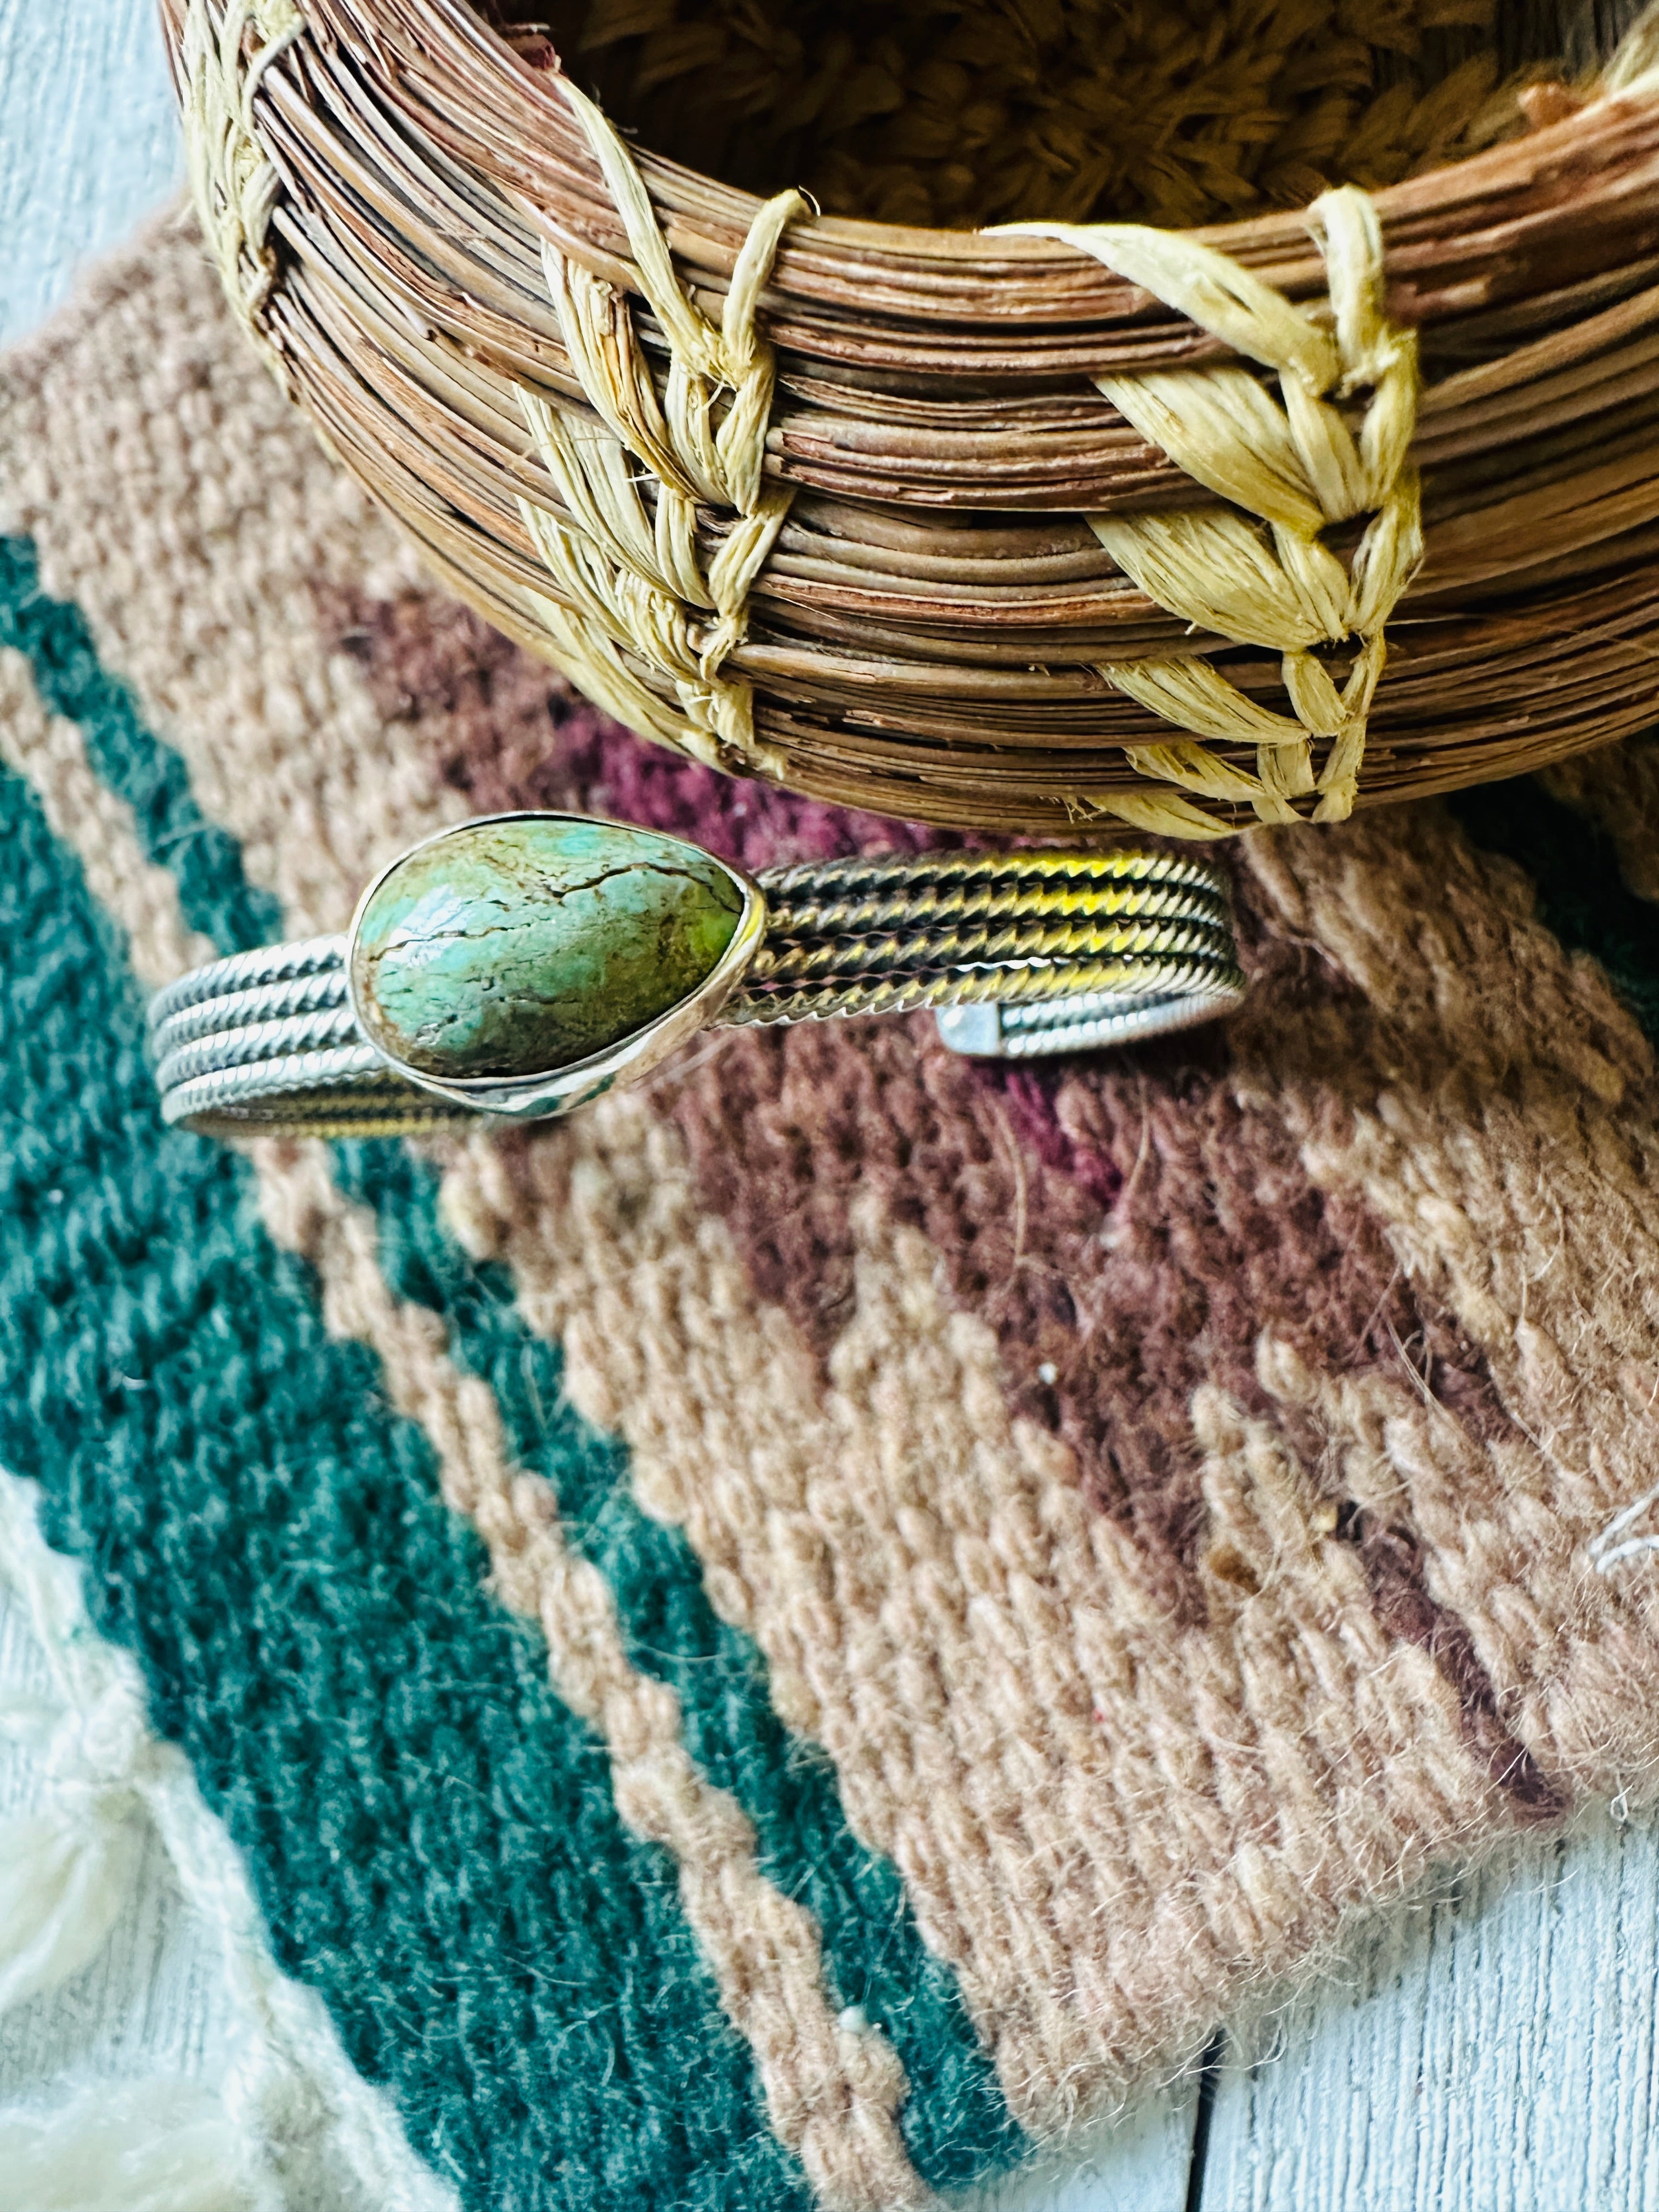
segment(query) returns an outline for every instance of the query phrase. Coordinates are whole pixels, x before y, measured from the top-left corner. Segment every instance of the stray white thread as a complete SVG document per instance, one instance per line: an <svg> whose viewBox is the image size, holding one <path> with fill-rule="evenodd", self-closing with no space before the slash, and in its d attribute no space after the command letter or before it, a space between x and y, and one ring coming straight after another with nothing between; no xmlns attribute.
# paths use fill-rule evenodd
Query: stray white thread
<svg viewBox="0 0 1659 2212"><path fill-rule="evenodd" d="M1620 1543L1616 1540L1659 1500L1659 1484L1656 1484L1648 1492L1615 1515L1604 1529L1587 1545L1587 1553L1595 1571L1605 1576L1613 1565L1626 1559L1659 1550L1659 1534L1644 1534Z"/></svg>

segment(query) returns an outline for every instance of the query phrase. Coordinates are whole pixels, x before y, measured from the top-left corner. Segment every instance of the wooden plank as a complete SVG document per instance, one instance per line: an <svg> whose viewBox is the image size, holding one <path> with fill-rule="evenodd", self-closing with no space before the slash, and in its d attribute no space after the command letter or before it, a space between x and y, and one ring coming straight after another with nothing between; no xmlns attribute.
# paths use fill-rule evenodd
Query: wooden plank
<svg viewBox="0 0 1659 2212"><path fill-rule="evenodd" d="M183 173L173 97L164 60L155 0L0 0L0 343L12 342L39 324L68 293L77 264L118 244L146 213L178 189Z"/></svg>
<svg viewBox="0 0 1659 2212"><path fill-rule="evenodd" d="M210 1927L186 1910L167 1849L148 1821L126 1908L107 1945L70 1980L0 2014L0 2128L9 2109L50 2105L65 2081L89 2077L112 2083L197 2078L222 2064L235 2024L224 1952ZM0 1699L52 1698L57 1688L22 1606L0 1578ZM0 1729L0 1820L39 1813L51 1795L39 1758Z"/></svg>
<svg viewBox="0 0 1659 2212"><path fill-rule="evenodd" d="M1659 2209L1659 2090L1653 2013L1659 1981L1659 1822L1603 1818L1565 1843L1522 1850L1377 1923L1350 1942L1333 1978L1235 2044L1218 2081L1200 2202L1214 2212L1579 2212L1589 2207Z"/></svg>
<svg viewBox="0 0 1659 2212"><path fill-rule="evenodd" d="M1197 2094L1196 2081L1191 2080L1139 2101L1120 2118L1085 2133L1069 2146L1062 2160L1040 2161L1018 2173L969 2193L960 2200L961 2212L1183 2212L1188 2202L1188 2175Z"/></svg>

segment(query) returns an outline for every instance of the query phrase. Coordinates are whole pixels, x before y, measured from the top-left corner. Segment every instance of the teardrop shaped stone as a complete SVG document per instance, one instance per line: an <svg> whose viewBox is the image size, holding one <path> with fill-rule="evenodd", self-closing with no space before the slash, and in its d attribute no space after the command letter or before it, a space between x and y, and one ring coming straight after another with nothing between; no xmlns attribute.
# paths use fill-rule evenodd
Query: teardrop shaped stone
<svg viewBox="0 0 1659 2212"><path fill-rule="evenodd" d="M548 1073L605 1051L677 1006L708 977L732 939L744 906L743 886L717 860L677 839L617 824L532 817L462 825L396 864L362 910L352 945L352 975L362 1023L374 1044L415 1069L449 1080Z"/></svg>

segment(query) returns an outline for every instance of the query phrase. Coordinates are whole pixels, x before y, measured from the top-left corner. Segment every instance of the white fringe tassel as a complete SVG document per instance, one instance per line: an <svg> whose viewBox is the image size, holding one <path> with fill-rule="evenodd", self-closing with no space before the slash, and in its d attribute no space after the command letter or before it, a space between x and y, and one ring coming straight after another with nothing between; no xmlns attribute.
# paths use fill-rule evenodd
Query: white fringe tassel
<svg viewBox="0 0 1659 2212"><path fill-rule="evenodd" d="M106 2082L86 2082L38 2115L0 2114L0 2165L8 2203L36 2212L282 2212L283 2200L267 2176L246 2174L246 2155L221 2098L203 2086L176 2079L133 2081L114 2088Z"/></svg>
<svg viewBox="0 0 1659 2212"><path fill-rule="evenodd" d="M44 1656L52 1686L46 1696L0 1678L0 1729L38 1763L40 1806L0 1821L0 2013L58 1988L95 1958L130 1905L150 1827L167 1847L184 1898L212 1943L235 2027L226 2048L205 2054L211 2074L140 2081L80 2081L52 2102L0 2107L0 2175L6 2203L41 2212L456 2212L453 2194L411 2152L394 2111L349 2065L320 2000L276 1969L240 1858L222 1825L204 1803L184 1755L151 1734L136 1662L98 1635L85 1609L78 1568L48 1548L39 1528L37 1486L0 1470L0 1583L15 1594Z"/></svg>

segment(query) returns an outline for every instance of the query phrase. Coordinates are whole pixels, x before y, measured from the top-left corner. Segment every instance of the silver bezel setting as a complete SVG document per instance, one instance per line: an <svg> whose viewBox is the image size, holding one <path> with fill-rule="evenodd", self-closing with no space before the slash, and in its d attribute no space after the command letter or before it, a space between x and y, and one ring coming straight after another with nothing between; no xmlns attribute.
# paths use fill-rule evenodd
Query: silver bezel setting
<svg viewBox="0 0 1659 2212"><path fill-rule="evenodd" d="M393 1073L430 1096L480 1114L527 1120L558 1116L642 1078L711 1021L741 981L765 936L767 916L764 894L750 877L691 841L606 817L559 810L513 810L448 825L398 854L376 874L358 900L346 942L345 975L349 1000L359 1034ZM387 879L413 857L446 841L491 824L523 821L595 823L671 844L723 871L742 893L744 904L732 938L714 969L687 999L604 1052L559 1069L526 1075L445 1080L397 1058L371 1036L359 999L355 962L360 928L369 903Z"/></svg>

